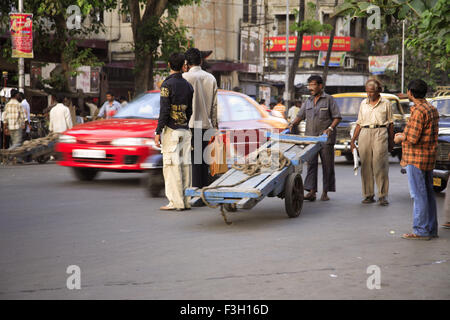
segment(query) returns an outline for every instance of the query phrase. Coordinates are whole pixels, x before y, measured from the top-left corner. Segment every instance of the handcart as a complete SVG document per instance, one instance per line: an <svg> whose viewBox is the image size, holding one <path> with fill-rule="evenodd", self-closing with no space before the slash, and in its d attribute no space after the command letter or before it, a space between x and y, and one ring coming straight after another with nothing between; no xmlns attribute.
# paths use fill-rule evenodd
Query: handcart
<svg viewBox="0 0 450 320"><path fill-rule="evenodd" d="M284 198L287 215L292 218L300 216L302 208L304 194L302 176L303 163L308 161L318 153L327 139L326 135L316 137L292 135L284 132L277 134L268 132L266 136L271 139L255 151L246 157L246 165L235 165L210 185L204 188L187 188L184 195L191 197L190 204L195 207L198 202L203 202L213 208L220 206L222 215L226 223L229 223L226 218L224 210L231 212L241 209L250 209L267 196Z"/></svg>
<svg viewBox="0 0 450 320"><path fill-rule="evenodd" d="M34 160L40 163L46 163L51 157L55 155L54 147L57 141L59 134L49 134L48 136L40 138L25 141L22 145L14 149L6 149L0 150L0 162L3 164L7 164L16 163L18 158L26 161L30 161Z"/></svg>

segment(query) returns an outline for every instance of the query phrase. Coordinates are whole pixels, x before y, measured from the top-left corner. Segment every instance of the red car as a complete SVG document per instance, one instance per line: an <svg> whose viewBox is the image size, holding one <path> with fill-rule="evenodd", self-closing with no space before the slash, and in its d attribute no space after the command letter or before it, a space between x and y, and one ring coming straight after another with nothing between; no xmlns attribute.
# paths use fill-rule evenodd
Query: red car
<svg viewBox="0 0 450 320"><path fill-rule="evenodd" d="M160 95L159 91L151 91L135 99L122 109L111 120L99 120L79 125L63 133L55 147L58 153L59 165L71 167L76 177L81 180L93 180L100 171L129 172L140 172L150 169L160 169L162 165L162 157L153 140L159 115ZM264 131L275 130L280 131L286 128L288 124L285 120L270 115L255 101L246 95L235 92L219 90L218 97L219 129L229 137L232 147L227 149L238 153L229 152L235 156L252 151L265 141ZM154 170L154 174L161 176L161 170ZM154 194L159 193L161 186L154 189Z"/></svg>

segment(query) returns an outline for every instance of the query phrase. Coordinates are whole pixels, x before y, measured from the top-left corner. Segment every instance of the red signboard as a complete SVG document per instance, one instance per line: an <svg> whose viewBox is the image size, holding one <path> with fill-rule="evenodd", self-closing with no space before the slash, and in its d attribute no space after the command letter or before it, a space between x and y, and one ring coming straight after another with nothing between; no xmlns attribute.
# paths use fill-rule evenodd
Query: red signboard
<svg viewBox="0 0 450 320"><path fill-rule="evenodd" d="M302 51L327 51L330 37L328 36L303 36ZM268 52L282 52L286 51L286 37L273 37L265 38L265 50ZM335 37L333 43L332 51L351 51L351 37ZM297 43L297 37L292 35L289 39L289 51L295 51Z"/></svg>
<svg viewBox="0 0 450 320"><path fill-rule="evenodd" d="M32 19L33 15L24 13L10 13L10 30L12 46L12 58L33 58L33 42L32 27L33 21Z"/></svg>

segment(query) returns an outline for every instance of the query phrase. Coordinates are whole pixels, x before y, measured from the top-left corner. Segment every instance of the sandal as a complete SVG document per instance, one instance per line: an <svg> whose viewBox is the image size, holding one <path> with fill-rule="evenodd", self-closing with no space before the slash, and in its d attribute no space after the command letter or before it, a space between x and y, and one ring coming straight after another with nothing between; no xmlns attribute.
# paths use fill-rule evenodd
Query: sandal
<svg viewBox="0 0 450 320"><path fill-rule="evenodd" d="M317 200L316 199L316 195L309 193L305 196L304 195L304 200L313 201Z"/></svg>
<svg viewBox="0 0 450 320"><path fill-rule="evenodd" d="M411 234L403 234L402 237L403 239L416 240L430 240L431 238L431 236L423 236L417 235L413 233L409 233Z"/></svg>
<svg viewBox="0 0 450 320"><path fill-rule="evenodd" d="M176 210L176 208L172 206L168 205L160 207L160 210L167 211Z"/></svg>

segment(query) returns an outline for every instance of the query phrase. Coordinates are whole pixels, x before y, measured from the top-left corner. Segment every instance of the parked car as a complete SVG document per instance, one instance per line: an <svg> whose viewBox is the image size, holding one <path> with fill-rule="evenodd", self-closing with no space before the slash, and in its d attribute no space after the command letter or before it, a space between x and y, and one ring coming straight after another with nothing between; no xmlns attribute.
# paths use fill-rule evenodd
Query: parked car
<svg viewBox="0 0 450 320"><path fill-rule="evenodd" d="M353 161L353 156L351 152L350 144L352 135L355 128L361 102L367 97L367 93L360 92L362 93L344 93L332 95L336 101L339 107L341 113L342 119L337 128L337 137L335 147L335 156L344 156L347 161ZM398 97L392 94L381 93L381 96L389 100L391 103L394 121L394 133L402 132L406 124L406 117ZM396 156L401 160L401 145L396 145L391 154L392 156Z"/></svg>
<svg viewBox="0 0 450 320"><path fill-rule="evenodd" d="M150 191L152 195L158 194L163 187L162 172L162 156L154 141L154 132L157 126L160 104L160 91L149 91L129 103L111 119L94 121L79 125L65 132L61 136L55 148L58 153L58 165L71 167L77 179L85 181L94 179L100 171L127 172L141 172L150 170L153 177ZM272 130L280 131L286 128L288 124L286 120L274 117L268 114L266 110L248 96L237 92L218 90L218 106L219 128L230 139L226 142L230 151L230 156L238 157L254 150L265 140L264 132Z"/></svg>
<svg viewBox="0 0 450 320"><path fill-rule="evenodd" d="M435 191L438 192L445 190L450 173L450 161L449 157L450 153L450 96L439 96L431 100L431 104L436 107L440 115L439 124L439 130L437 154L435 168L433 171L433 186Z"/></svg>

